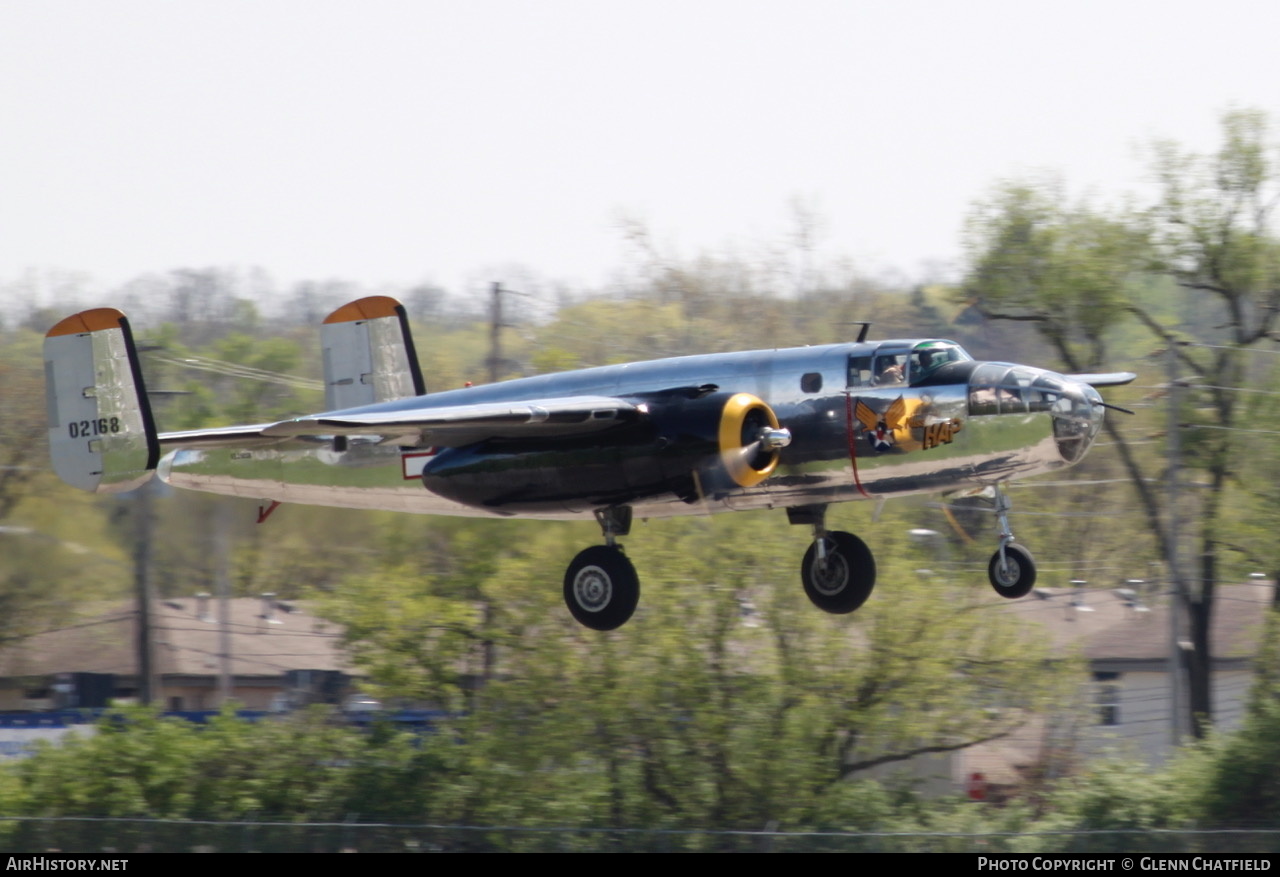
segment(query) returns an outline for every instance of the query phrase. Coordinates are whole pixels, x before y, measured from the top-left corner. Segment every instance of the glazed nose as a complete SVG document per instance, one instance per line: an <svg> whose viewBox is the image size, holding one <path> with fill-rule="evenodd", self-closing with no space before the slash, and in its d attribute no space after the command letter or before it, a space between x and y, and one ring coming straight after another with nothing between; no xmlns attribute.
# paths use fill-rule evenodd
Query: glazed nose
<svg viewBox="0 0 1280 877"><path fill-rule="evenodd" d="M1053 421L1055 437L1060 453L1065 461L1073 463L1081 459L1089 449L1101 428L1105 412L1100 395L1089 385L1072 381L1065 381L1065 394L1053 411Z"/></svg>

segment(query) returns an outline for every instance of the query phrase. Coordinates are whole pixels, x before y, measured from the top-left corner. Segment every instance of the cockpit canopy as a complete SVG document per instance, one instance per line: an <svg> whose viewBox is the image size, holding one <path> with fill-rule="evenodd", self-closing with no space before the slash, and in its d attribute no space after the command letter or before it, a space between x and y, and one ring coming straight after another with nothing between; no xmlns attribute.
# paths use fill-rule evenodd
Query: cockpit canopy
<svg viewBox="0 0 1280 877"><path fill-rule="evenodd" d="M956 342L940 339L917 341L890 341L881 343L873 354L850 357L849 386L867 386L918 385L938 376L939 370L950 363L972 361L972 357Z"/></svg>

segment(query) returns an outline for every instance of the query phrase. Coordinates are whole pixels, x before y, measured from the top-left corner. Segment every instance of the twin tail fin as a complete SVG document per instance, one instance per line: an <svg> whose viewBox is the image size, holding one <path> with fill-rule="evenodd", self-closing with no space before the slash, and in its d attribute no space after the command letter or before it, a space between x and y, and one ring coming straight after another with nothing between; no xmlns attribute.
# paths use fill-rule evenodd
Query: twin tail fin
<svg viewBox="0 0 1280 877"><path fill-rule="evenodd" d="M48 331L44 345L49 446L54 470L69 485L91 492L112 493L134 489L151 477L163 451L182 448L202 449L279 443L279 439L264 437L262 425L193 430L157 434L129 322L123 313L113 308L95 308L65 318ZM404 307L388 296L369 296L350 303L329 314L321 328L327 411L337 411L426 393Z"/></svg>
<svg viewBox="0 0 1280 877"><path fill-rule="evenodd" d="M113 308L97 308L78 313L59 322L47 333L44 346L49 447L54 470L68 484L90 492L113 493L134 489L147 481L159 460L160 448L129 322L123 313Z"/></svg>

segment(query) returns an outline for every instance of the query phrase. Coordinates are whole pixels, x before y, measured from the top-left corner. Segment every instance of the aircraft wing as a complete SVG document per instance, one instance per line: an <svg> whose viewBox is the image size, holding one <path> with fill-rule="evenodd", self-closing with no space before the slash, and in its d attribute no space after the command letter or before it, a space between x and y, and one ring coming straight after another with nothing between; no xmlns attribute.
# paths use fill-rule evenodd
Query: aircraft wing
<svg viewBox="0 0 1280 877"><path fill-rule="evenodd" d="M265 424L248 425L159 433L158 440L161 448L166 451L178 448L191 449L208 449L222 447L258 447L282 444L282 439L266 436L263 430L273 424Z"/></svg>
<svg viewBox="0 0 1280 877"><path fill-rule="evenodd" d="M1105 387L1126 385L1136 379L1137 375L1131 372L1116 372L1112 373L1098 373L1070 374L1064 376L1070 379L1088 384L1094 387Z"/></svg>
<svg viewBox="0 0 1280 877"><path fill-rule="evenodd" d="M601 396L574 396L569 397L371 412L337 412L283 421L263 426L256 435L269 439L291 439L323 435L380 435L387 441L447 447L465 445L487 438L528 438L583 434L633 421L646 411L642 405L620 398Z"/></svg>

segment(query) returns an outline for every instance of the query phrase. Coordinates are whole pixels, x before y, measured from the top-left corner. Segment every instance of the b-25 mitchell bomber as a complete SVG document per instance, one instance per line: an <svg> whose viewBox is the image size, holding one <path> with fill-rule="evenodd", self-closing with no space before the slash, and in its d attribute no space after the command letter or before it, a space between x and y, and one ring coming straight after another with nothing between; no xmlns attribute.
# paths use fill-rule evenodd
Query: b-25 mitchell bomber
<svg viewBox="0 0 1280 877"><path fill-rule="evenodd" d="M154 475L176 487L262 500L431 514L597 520L605 542L578 553L564 573L563 596L574 619L595 630L614 630L630 618L639 601L639 576L616 540L629 534L632 519L751 509L785 509L789 523L812 527L813 538L800 566L804 591L817 608L840 615L862 606L875 585L876 563L866 544L852 533L825 529L825 511L831 503L932 492L994 492L999 544L989 563L989 582L1005 598L1026 596L1037 577L1031 552L1012 540L1004 482L1070 466L1083 459L1103 423L1106 405L1095 388L1130 383L1133 373L1064 375L1024 365L975 361L959 344L938 338L868 341L866 325L853 343L690 356L584 369L427 394L403 306L389 297L373 296L344 305L326 319L321 329L326 411L280 422L163 433L154 424L128 319L115 308L90 309L64 319L47 333L45 351L51 457L58 476L75 487L100 493L135 489Z"/></svg>

